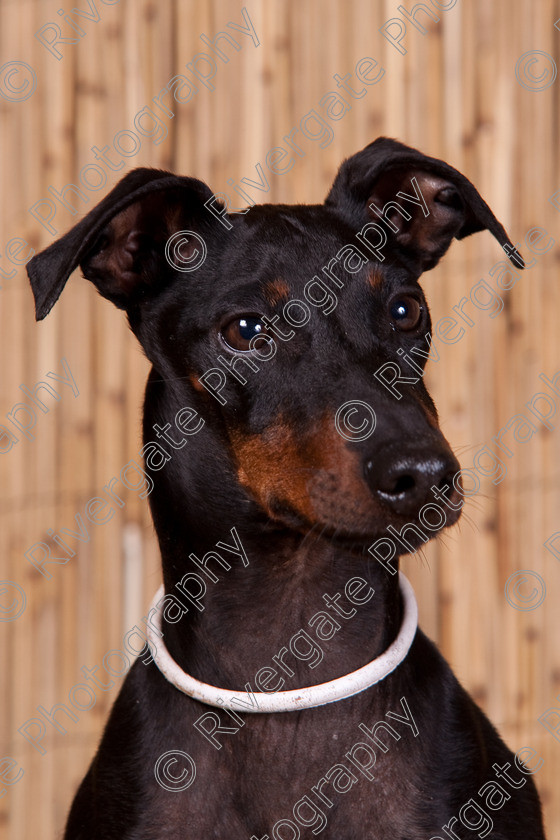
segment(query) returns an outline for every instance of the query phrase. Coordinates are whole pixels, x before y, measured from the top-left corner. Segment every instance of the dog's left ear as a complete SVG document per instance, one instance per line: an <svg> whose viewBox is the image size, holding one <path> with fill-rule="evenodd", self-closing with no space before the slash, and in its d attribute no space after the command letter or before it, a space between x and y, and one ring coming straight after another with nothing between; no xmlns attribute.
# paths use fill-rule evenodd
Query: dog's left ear
<svg viewBox="0 0 560 840"><path fill-rule="evenodd" d="M503 247L508 245L507 252L512 263L519 268L524 268L524 261L509 239L505 230L471 182L459 172L444 162L424 155L418 151L389 138L379 138L364 149L346 160L340 168L325 203L341 214L354 226L361 227L368 221L380 225L376 232L380 241L375 244L382 253L384 244L396 243L398 252L420 273L434 267L447 250L453 238L461 239L475 232L488 229Z"/></svg>

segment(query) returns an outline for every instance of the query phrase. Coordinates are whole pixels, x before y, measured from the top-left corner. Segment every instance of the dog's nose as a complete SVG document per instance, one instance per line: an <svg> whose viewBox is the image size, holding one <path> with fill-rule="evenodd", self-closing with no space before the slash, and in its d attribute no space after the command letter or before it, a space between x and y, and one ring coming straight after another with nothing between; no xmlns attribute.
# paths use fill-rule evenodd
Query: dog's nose
<svg viewBox="0 0 560 840"><path fill-rule="evenodd" d="M367 483L374 494L383 504L399 515L416 517L423 505L429 503L443 505L446 499L456 505L461 498L460 485L453 479L461 467L451 452L433 452L433 450L408 448L405 452L401 448L398 454L395 450L383 452L377 457L365 461L365 475Z"/></svg>

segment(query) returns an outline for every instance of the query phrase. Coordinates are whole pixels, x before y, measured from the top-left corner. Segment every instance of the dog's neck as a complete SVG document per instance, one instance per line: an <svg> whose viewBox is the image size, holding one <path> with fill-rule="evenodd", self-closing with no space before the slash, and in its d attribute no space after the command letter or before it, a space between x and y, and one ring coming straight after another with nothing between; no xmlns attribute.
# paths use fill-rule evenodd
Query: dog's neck
<svg viewBox="0 0 560 840"><path fill-rule="evenodd" d="M178 665L197 679L234 690L243 690L247 682L256 690L255 675L264 666L274 667L285 680L284 690L300 688L337 678L361 667L382 653L398 634L403 615L397 576L392 576L370 558L337 548L326 539L292 533L265 533L241 537L248 564L223 550L220 555L232 565L228 571L212 560L207 565L219 579L216 583L206 579L207 589L197 608L185 600L180 584L185 572L185 559L193 554L200 558L213 547L191 543L176 547L164 557L165 593L173 593L190 608L179 622L163 624L167 646ZM216 533L216 540L232 544L231 536ZM189 560L186 572L197 572L197 567ZM279 655L285 669L272 658ZM345 588L352 593L353 603Z"/></svg>
<svg viewBox="0 0 560 840"><path fill-rule="evenodd" d="M338 678L363 666L387 649L399 632L403 613L397 573L392 575L367 553L367 548L349 550L321 534L321 529L295 530L271 521L241 487L216 422L209 423L154 476L155 486L149 500L161 550L165 593L175 595L189 610L178 622L162 622L167 648L179 667L199 680L231 690L243 690L248 681L255 690L255 674L265 666L275 667L273 657L288 648L283 660L293 676L277 668L285 681L284 690L296 689ZM197 404L196 396L164 394L164 384L148 385L145 407L145 439L150 439L154 422L164 423L173 408ZM313 667L290 652L290 642L302 630L323 649L322 659ZM197 608L181 592L180 582L187 573L198 573L207 586ZM201 572L192 555L200 560L214 550L231 566L227 569L214 559L207 561L207 570L219 579L215 583ZM353 605L344 590L353 578L364 579L362 590L356 582L350 587L358 594ZM326 642L316 634L321 619L312 620L319 613L325 613L321 636L334 635ZM243 558L232 534L233 527L247 560ZM237 550L237 555L218 546L221 541ZM296 644L302 651L306 647L304 634ZM375 592L365 601L371 587Z"/></svg>

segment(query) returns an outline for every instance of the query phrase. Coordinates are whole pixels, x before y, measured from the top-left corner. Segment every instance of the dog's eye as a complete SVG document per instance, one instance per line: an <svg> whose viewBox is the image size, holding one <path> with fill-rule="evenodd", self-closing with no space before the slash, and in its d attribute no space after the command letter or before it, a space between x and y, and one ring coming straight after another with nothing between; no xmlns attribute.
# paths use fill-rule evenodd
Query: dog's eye
<svg viewBox="0 0 560 840"><path fill-rule="evenodd" d="M252 339L261 336L266 339L270 338L265 325L260 317L255 315L249 315L236 318L231 321L223 328L221 332L223 339L230 349L241 351L251 351L256 343L258 348L259 342L250 343Z"/></svg>
<svg viewBox="0 0 560 840"><path fill-rule="evenodd" d="M416 298L411 295L400 295L391 301L389 308L390 316L396 329L404 331L409 331L413 330L419 325L423 312L423 308L420 302Z"/></svg>

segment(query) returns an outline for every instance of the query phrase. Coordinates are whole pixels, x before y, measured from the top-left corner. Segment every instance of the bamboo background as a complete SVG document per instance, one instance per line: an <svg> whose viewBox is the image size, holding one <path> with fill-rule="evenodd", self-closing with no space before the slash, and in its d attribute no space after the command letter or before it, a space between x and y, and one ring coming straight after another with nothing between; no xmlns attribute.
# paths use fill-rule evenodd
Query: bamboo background
<svg viewBox="0 0 560 840"><path fill-rule="evenodd" d="M378 32L383 23L397 15L398 0L245 0L261 46L229 29L243 46L226 65L219 62L212 91L203 87L186 105L174 103L166 140L157 145L148 137L123 171L144 164L206 179L213 191L228 191L228 178L255 177L255 164L291 130L335 86L332 76L353 71L359 59L371 55L386 73L338 122L328 121L336 135L325 149L306 139L305 154L286 175L269 175L269 201L314 203L323 199L341 160L380 135L393 136L457 167L474 182L517 243L536 225L557 236L560 214L548 198L560 188L558 106L560 79L543 91L528 90L515 79L516 62L525 51L539 49L560 60L559 0L460 0L423 34L408 24L404 56ZM158 552L146 502L128 490L124 507L106 524L90 525L90 541L77 543L77 555L45 579L24 557L25 550L62 528L75 528L75 516L139 450L142 393L148 367L121 314L75 274L46 322L35 325L32 298L23 265L11 277L0 276L0 425L16 403L27 401L19 385L32 386L67 360L80 392L77 398L63 385L58 403L46 396L49 413L39 413L33 441L22 436L0 459L0 578L24 587L27 607L16 621L0 621L1 729L0 756L14 758L26 774L0 794L0 833L8 840L59 837L75 788L88 767L118 684L60 733L50 726L41 756L17 731L41 706L68 703L68 691L82 680L81 666L98 667L107 651L123 649L122 635L142 617L160 580ZM461 524L403 565L417 591L423 629L436 641L456 673L514 750L531 746L545 762L535 777L542 798L549 840L560 840L560 743L537 720L550 706L560 706L559 561L542 545L560 526L560 433L542 428L528 443L516 443L505 480L496 486L487 478ZM0 265L7 274L6 245L15 236L39 250L53 239L28 211L49 189L75 181L82 166L95 161L90 147L110 144L117 131L133 128L134 116L205 46L198 36L224 30L228 21L242 23L240 0L125 0L107 5L97 1L100 21L79 20L85 35L75 44L62 46L63 58L58 62L33 35L47 21L61 22L52 0L0 0L0 63L21 59L36 69L37 90L19 103L0 98L0 198L1 206ZM540 371L552 377L560 367L558 249L556 245L503 296L507 306L495 319L477 310L475 324L457 344L444 347L440 361L429 365L428 384L438 407L443 431L467 468L475 455L541 388ZM494 285L488 271L503 255L488 232L453 245L444 263L423 279L435 324L482 276ZM531 612L514 609L504 598L504 583L514 571L536 571L546 583L545 601ZM63 233L89 210L123 173L114 172L105 189L75 202L76 216L60 208L54 224Z"/></svg>

